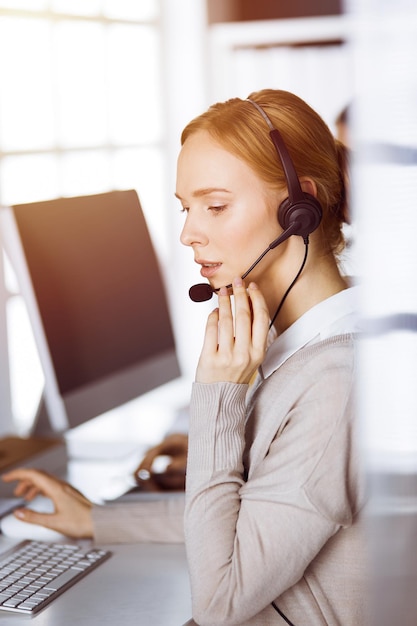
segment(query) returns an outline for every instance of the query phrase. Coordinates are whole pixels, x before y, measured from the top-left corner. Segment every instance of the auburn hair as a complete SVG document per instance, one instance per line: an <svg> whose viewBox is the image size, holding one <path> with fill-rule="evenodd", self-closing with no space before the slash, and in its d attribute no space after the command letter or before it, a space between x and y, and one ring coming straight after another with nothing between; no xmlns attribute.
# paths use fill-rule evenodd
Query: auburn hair
<svg viewBox="0 0 417 626"><path fill-rule="evenodd" d="M266 89L252 93L248 97L259 105L266 113L283 138L299 178L308 177L315 182L317 189L317 198L322 207L323 213L320 229L324 253L330 251L336 255L340 253L344 246L342 227L344 216L348 214L346 187L348 158L347 149L335 138L322 118L301 98L287 91ZM206 130L218 144L248 164L267 185L274 189L281 190L286 189L287 185L283 167L269 134L269 128L264 118L249 101L236 98L212 105L206 112L193 119L184 129L181 136L181 145L185 142L189 136L200 130Z"/></svg>

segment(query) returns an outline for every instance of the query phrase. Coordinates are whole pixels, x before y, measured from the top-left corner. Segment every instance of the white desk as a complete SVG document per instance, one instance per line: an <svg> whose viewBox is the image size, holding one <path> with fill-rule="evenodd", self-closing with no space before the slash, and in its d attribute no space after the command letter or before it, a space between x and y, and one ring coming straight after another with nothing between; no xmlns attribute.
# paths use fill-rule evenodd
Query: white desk
<svg viewBox="0 0 417 626"><path fill-rule="evenodd" d="M99 545L113 553L109 559L56 599L40 613L31 618L25 615L0 611L0 626L59 626L118 626L180 626L189 620L191 613L190 590L184 545L164 544L133 544ZM65 468L64 450L57 449L58 460L62 467L61 476L66 478L95 502L101 502L106 495L116 497L137 466L143 454L143 449L128 457L108 460L70 460ZM28 463L55 473L57 459L53 458L53 469L41 455L35 463ZM0 535L0 552L7 550L15 541ZM12 492L12 486L3 483L0 490L5 496Z"/></svg>
<svg viewBox="0 0 417 626"><path fill-rule="evenodd" d="M188 576L184 546L171 544L120 544L103 547L112 551L113 556L64 593L37 615L32 618L22 615L0 611L0 626L56 626L115 626L119 624L126 626L181 626L191 617L191 603ZM5 551L12 541L0 537L0 550Z"/></svg>
<svg viewBox="0 0 417 626"><path fill-rule="evenodd" d="M0 611L0 626L28 626L29 622L35 626L118 626L180 626L189 620L191 613L190 590L184 545L160 544L121 544L110 546L98 544L113 553L109 559L56 599L40 613L32 618L19 614ZM107 497L114 498L124 491L146 448L160 441L166 429L169 425L163 411L152 413L152 421L142 424L138 420L137 431L141 428L146 430L139 439L143 444L132 455L105 459L65 459L65 448L59 448L53 459L40 455L34 464L31 459L27 464L60 474L94 501L100 503ZM5 551L13 543L18 543L0 535L0 551ZM9 496L14 487L2 483L0 491ZM123 434L132 431L122 429Z"/></svg>

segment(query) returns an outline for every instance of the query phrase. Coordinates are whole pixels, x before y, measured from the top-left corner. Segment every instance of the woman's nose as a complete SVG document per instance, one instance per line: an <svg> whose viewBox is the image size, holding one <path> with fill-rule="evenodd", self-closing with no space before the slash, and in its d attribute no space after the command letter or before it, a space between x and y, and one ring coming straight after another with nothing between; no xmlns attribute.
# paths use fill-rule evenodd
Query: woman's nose
<svg viewBox="0 0 417 626"><path fill-rule="evenodd" d="M180 236L180 240L182 244L188 246L192 246L197 244L202 245L206 245L207 241L207 238L198 227L195 221L191 217L189 213L188 215L183 228Z"/></svg>

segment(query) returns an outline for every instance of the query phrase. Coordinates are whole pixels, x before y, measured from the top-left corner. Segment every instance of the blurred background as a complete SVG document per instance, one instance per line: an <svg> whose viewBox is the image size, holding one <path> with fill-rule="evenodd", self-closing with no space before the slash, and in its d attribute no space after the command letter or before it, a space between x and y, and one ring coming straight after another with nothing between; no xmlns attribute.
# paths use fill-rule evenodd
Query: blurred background
<svg viewBox="0 0 417 626"><path fill-rule="evenodd" d="M354 264L363 286L360 307L366 333L361 343L358 382L358 409L363 425L364 467L369 472L373 507L370 519L370 537L375 561L374 576L378 626L396 624L417 625L417 608L414 590L417 582L416 538L417 486L417 291L416 287L417 249L415 238L417 183L417 6L413 0L163 0L0 0L0 205L131 188L137 189L165 276L179 356L184 375L192 380L207 314L213 305L191 303L187 288L200 279L190 251L183 249L178 240L183 220L174 196L176 160L182 126L213 102L268 87L292 90L310 103L336 133L336 117L345 106L355 103L349 119L353 159L352 195L356 245ZM0 361L0 407L3 420L12 405L15 430L24 434L36 408L44 382L23 302L7 257L0 257Z"/></svg>
<svg viewBox="0 0 417 626"><path fill-rule="evenodd" d="M193 375L208 307L191 303L187 288L200 278L189 250L182 250L178 240L182 222L178 202L174 199L176 159L182 127L213 102L235 96L246 97L252 91L270 86L294 91L318 110L334 131L336 115L353 97L352 56L348 39L348 21L338 0L311 3L306 0L288 2L219 0L0 0L0 204L7 205L128 188L136 188L166 277L181 364L186 375ZM0 307L6 306L13 415L22 431L31 420L42 386L42 374L27 318L8 260L4 258L6 285Z"/></svg>

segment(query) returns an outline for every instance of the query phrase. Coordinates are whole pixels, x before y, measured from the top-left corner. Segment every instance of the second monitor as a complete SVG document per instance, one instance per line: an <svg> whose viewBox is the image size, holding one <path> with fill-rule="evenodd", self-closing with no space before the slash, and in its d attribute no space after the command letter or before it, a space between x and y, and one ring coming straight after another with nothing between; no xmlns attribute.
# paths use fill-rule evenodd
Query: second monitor
<svg viewBox="0 0 417 626"><path fill-rule="evenodd" d="M135 398L179 376L180 372L165 286L158 261L136 191L128 190L17 205L2 210L2 227L5 246L14 267L28 310L45 376L44 397L51 428L55 432L64 432Z"/></svg>

